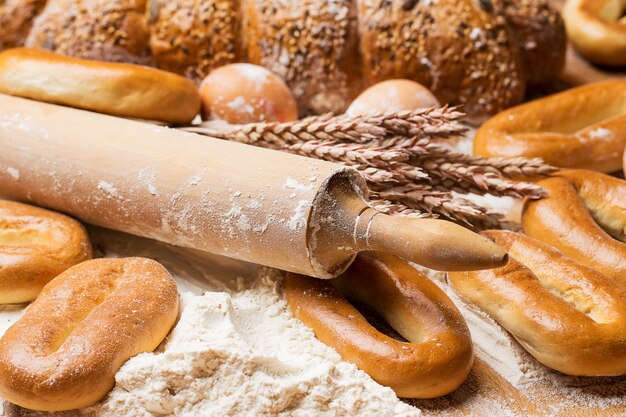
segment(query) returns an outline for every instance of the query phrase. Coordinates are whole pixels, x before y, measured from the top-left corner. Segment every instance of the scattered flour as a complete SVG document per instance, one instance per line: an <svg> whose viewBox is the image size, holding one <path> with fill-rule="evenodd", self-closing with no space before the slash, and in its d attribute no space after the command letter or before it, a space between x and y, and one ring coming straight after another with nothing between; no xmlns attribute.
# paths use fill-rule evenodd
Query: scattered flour
<svg viewBox="0 0 626 417"><path fill-rule="evenodd" d="M0 414L6 417L47 416L66 417L116 416L139 417L171 415L182 416L420 416L420 410L399 400L391 389L381 386L353 365L342 361L337 353L317 340L310 329L292 316L279 291L280 272L266 268L260 268L230 260L93 228L91 232L100 255L109 257L150 255L164 264L176 278L181 294L182 313L177 325L168 338L154 353L144 353L130 359L116 375L116 386L106 398L96 405L79 410L59 413L32 412L0 401ZM0 324L8 324L5 310L0 311ZM22 309L15 306L17 315Z"/></svg>
<svg viewBox="0 0 626 417"><path fill-rule="evenodd" d="M111 196L116 196L118 192L118 189L112 184L101 179L98 183L97 188L105 192Z"/></svg>
<svg viewBox="0 0 626 417"><path fill-rule="evenodd" d="M9 175L16 181L20 179L20 171L17 169L12 167L8 167L6 170Z"/></svg>

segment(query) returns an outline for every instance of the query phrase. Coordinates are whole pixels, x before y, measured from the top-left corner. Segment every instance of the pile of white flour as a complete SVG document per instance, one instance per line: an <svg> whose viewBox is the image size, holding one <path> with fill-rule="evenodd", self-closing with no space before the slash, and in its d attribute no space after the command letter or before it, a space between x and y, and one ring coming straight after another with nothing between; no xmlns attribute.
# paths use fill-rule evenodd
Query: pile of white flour
<svg viewBox="0 0 626 417"><path fill-rule="evenodd" d="M95 245L106 256L149 256L163 263L176 279L181 293L182 311L179 321L167 340L153 353L145 353L130 359L116 375L116 386L102 402L85 409L52 414L56 416L235 416L419 416L421 411L400 401L391 389L381 386L353 365L342 361L337 353L317 340L311 330L292 316L280 295L278 285L280 277L276 271L268 269L255 270L225 259L208 257L146 240L95 229L92 233ZM41 416L50 414L28 411L7 403L0 403L0 416ZM12 312L0 310L0 323L6 326L15 320L20 310L14 307Z"/></svg>

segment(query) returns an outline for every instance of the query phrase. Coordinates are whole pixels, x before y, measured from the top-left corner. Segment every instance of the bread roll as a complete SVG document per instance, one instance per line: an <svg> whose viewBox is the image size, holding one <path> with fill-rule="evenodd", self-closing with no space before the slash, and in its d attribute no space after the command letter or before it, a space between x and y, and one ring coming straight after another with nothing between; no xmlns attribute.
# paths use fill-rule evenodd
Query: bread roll
<svg viewBox="0 0 626 417"><path fill-rule="evenodd" d="M149 43L154 66L183 75L198 84L213 70L223 65L244 61L241 31L242 30L239 0L147 0L146 12L149 25L150 37Z"/></svg>
<svg viewBox="0 0 626 417"><path fill-rule="evenodd" d="M398 396L416 398L432 398L448 394L460 386L469 373L473 362L473 350L469 331L457 308L440 289L423 275L397 257L381 253L360 254L342 276L332 281L320 280L291 273L284 281L284 295L294 315L314 330L316 336L324 343L334 348L344 360L354 363L381 384L392 388ZM345 297L350 300L365 304L377 312L409 342L396 340L376 330Z"/></svg>
<svg viewBox="0 0 626 417"><path fill-rule="evenodd" d="M49 52L23 48L14 48L0 53L0 92L7 94L120 116L156 120L172 123L181 123L190 122L200 111L200 97L193 83L180 76L151 68L128 64L108 63L65 57Z"/></svg>
<svg viewBox="0 0 626 417"><path fill-rule="evenodd" d="M0 200L0 304L15 303L22 303L34 300L48 282L71 266L91 258L92 252L89 236L81 224L75 220L57 213L32 206L4 200Z"/></svg>
<svg viewBox="0 0 626 417"><path fill-rule="evenodd" d="M144 16L145 0L48 0L44 9L35 20L24 46L54 51L60 54L74 57L107 61L146 64L150 64L150 51L148 45L148 31Z"/></svg>
<svg viewBox="0 0 626 417"><path fill-rule="evenodd" d="M63 54L107 60L127 59L131 62L145 63L146 30L150 32L150 47L155 65L188 76L197 83L218 66L244 61L264 66L284 79L294 93L301 113L344 112L351 100L368 86L387 79L406 78L423 84L444 104L463 105L466 112L477 121L519 102L523 98L526 82L551 82L561 70L565 49L563 24L545 0L525 0L520 3L509 0L448 0L426 1L402 0L205 0L153 0L133 2L126 0L50 0L29 38L29 45L56 50ZM84 35L90 20L96 37L93 41Z"/></svg>
<svg viewBox="0 0 626 417"><path fill-rule="evenodd" d="M152 260L141 258L99 259L84 262L69 269L48 284L37 299L20 319L8 329L0 341L0 396L11 402L26 408L45 411L69 410L90 405L104 397L113 388L115 372L130 358L140 353L154 350L172 328L178 314L178 294L174 280L164 267Z"/></svg>
<svg viewBox="0 0 626 417"><path fill-rule="evenodd" d="M0 2L0 29L2 33L0 35L0 51L4 49L22 46L32 26L34 18L41 12L46 3L46 0L4 0Z"/></svg>
<svg viewBox="0 0 626 417"><path fill-rule="evenodd" d="M350 105L346 112L347 115L352 116L390 112L411 111L422 108L440 107L441 105L431 92L426 88L420 84L413 81L400 79L394 79L381 82L370 87L360 94Z"/></svg>

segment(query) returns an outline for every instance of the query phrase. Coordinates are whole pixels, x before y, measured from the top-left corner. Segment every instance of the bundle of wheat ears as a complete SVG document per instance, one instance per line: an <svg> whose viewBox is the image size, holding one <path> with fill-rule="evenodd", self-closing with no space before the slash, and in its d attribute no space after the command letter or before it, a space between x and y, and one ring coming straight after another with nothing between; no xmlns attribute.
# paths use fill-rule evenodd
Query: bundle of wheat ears
<svg viewBox="0 0 626 417"><path fill-rule="evenodd" d="M446 107L438 109L427 109L353 117L325 115L311 117L297 121L282 123L256 123L216 128L214 124L207 123L182 129L214 137L284 151L328 161L339 162L357 169L365 178L370 191L370 204L383 213L417 217L443 217L478 229L493 228L517 228L516 224L505 220L502 214L493 212L458 195L470 193L536 199L544 196L544 190L537 185L521 180L549 174L555 170L540 159L516 158L512 159L472 157L454 150L450 142L466 133L467 129L461 122L464 115L455 109Z"/></svg>

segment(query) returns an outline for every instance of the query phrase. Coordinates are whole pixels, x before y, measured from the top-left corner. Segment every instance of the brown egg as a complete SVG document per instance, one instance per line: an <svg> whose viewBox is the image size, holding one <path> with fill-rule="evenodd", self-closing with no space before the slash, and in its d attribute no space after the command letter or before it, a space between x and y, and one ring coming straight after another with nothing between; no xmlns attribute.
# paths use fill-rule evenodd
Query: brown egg
<svg viewBox="0 0 626 417"><path fill-rule="evenodd" d="M440 103L428 89L417 82L401 79L394 79L381 82L370 87L361 93L350 105L346 113L351 116L385 112L394 112L406 110L415 110L421 108L440 107Z"/></svg>
<svg viewBox="0 0 626 417"><path fill-rule="evenodd" d="M250 64L240 63L223 66L211 72L202 82L200 86L200 93L202 100L202 116L204 120L215 119L223 120L232 124L241 124L265 121L270 122L276 121L281 122L297 120L298 114L296 101L290 89L279 76L262 67Z"/></svg>

